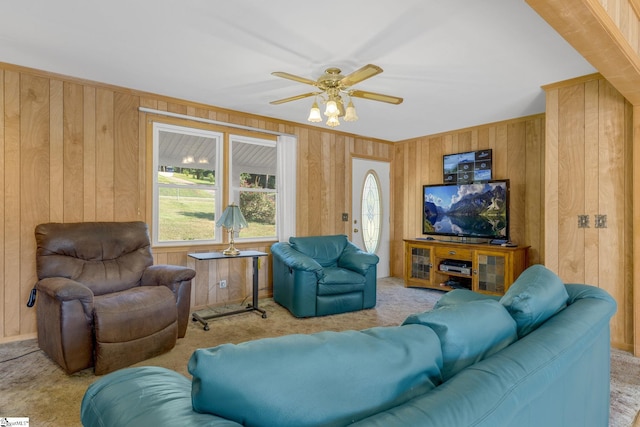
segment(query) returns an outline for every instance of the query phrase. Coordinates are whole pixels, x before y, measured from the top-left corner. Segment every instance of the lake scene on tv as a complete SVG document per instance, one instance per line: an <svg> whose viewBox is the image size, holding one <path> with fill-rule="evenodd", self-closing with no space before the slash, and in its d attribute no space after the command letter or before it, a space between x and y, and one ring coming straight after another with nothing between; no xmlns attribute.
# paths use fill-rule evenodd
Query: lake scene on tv
<svg viewBox="0 0 640 427"><path fill-rule="evenodd" d="M508 180L477 183L450 185L425 185L423 189L424 193L424 207L423 234L447 235L486 238L506 238L508 234Z"/></svg>

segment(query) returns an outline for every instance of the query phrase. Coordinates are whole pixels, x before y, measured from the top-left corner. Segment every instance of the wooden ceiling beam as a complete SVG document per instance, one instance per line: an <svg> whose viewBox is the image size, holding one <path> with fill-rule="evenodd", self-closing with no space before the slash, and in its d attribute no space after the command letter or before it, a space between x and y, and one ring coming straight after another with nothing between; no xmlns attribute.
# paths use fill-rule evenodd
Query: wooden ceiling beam
<svg viewBox="0 0 640 427"><path fill-rule="evenodd" d="M635 105L640 105L640 55L628 42L621 31L600 3L596 0L524 0L588 61L628 100ZM638 0L630 0L633 11L638 5Z"/></svg>

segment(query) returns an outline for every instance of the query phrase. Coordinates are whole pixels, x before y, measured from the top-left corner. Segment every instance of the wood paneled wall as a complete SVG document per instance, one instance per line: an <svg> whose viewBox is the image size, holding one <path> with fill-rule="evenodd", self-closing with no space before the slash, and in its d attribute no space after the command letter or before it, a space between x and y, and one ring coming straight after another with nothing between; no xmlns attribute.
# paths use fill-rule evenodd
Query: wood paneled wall
<svg viewBox="0 0 640 427"><path fill-rule="evenodd" d="M631 351L633 346L633 229L632 206L633 184L632 144L633 138L633 107L609 82L597 74L582 78L546 86L547 101L546 112L547 126L545 204L547 209L545 243L546 265L558 273L565 282L585 283L601 287L609 292L618 302L618 310L611 322L612 342L616 347ZM588 215L589 228L578 228L578 215ZM606 215L606 228L596 228L596 215Z"/></svg>
<svg viewBox="0 0 640 427"><path fill-rule="evenodd" d="M544 130L563 129L572 145L561 144L557 155L567 159L562 165L562 172L589 182L590 170L570 172L579 140L576 135L593 135L581 126L593 126L593 110L582 108L577 88L558 89L558 114L551 119L538 115L391 143L217 108L0 63L0 230L0 342L35 337L35 309L26 307L27 296L36 280L34 226L42 222L150 220L148 119L160 119L138 111L139 106L296 135L298 139L297 235L350 233L350 222L341 221L342 212L351 213L351 158L355 156L392 162L391 274L402 277L402 239L420 235L420 205L422 184L442 182L442 155L492 147L494 154L493 177L511 179L511 236L516 242L531 246L530 263L549 263L551 259L544 239L556 232L544 218L553 202L545 201L545 152L550 162ZM585 272L598 267L598 283L585 279L589 283L607 286L620 305L612 328L615 345L626 348L633 343L629 255L630 243L623 236L630 233L630 204L627 192L631 167L628 146L613 145L598 146L598 187L608 189L597 199L599 213L607 213L609 228L598 235L598 250L594 250L593 236L585 239L585 253L598 255L597 263L586 254ZM186 255L190 252L221 249L212 245L153 249L155 262L191 266L198 271L192 294L193 307L243 301L250 293L251 262L238 260L231 263L197 263ZM618 141L620 113L627 133L630 108L605 83L598 83L598 141ZM260 271L261 296L271 294L269 260L262 261ZM242 248L269 251L268 243L242 244ZM223 291L211 285L226 276L229 287ZM585 147L586 158L584 165L595 164L594 152ZM585 201L595 206L587 187L583 185ZM559 237L566 221L556 216ZM610 253L619 256L624 265L612 263ZM568 225L574 212L562 208ZM623 183L623 194L613 183ZM614 206L612 214L604 211L610 204ZM577 257L570 254L569 267ZM611 242L611 233L620 245Z"/></svg>
<svg viewBox="0 0 640 427"><path fill-rule="evenodd" d="M640 114L638 114L640 103L640 0L525 0L529 5L541 16L602 74L607 81L618 90L623 97L633 105L633 143L637 148L640 144ZM640 164L640 150L632 150L633 165L628 173L633 174L631 196L631 210L635 213L632 222L624 225L631 234L631 247L636 249L632 252L631 265L626 265L625 276L625 283L614 284L617 290L624 289L623 301L618 300L618 311L622 303L624 307L624 316L616 315L616 340L622 340L625 347L631 342L635 356L640 356L640 269L633 267L633 263L640 264L640 214L640 171L637 165ZM633 285L631 291L627 290L626 279L628 275L632 276ZM632 331L633 337L629 338L628 330ZM625 249L630 251L625 240ZM603 275L601 280L607 280ZM627 293L632 292L632 298Z"/></svg>
<svg viewBox="0 0 640 427"><path fill-rule="evenodd" d="M352 172L351 157L361 157L391 162L394 154L393 144L384 144L363 138L305 128L298 135L298 144L297 221L296 227L299 235L333 234L337 233L351 235L351 221L342 221L342 213L349 213L350 219L352 198L351 176Z"/></svg>
<svg viewBox="0 0 640 427"><path fill-rule="evenodd" d="M510 238L519 244L531 246L529 256L529 264L544 263L543 227L544 223L544 169L543 158L545 135L545 123L544 114L527 117L418 138L396 143L392 182L393 205L396 213L393 217L392 254L392 275L401 277L403 269L403 239L419 237L422 232L421 222L422 218L422 185L443 183L443 155L489 148L493 149L493 166L492 175L494 179L510 179Z"/></svg>
<svg viewBox="0 0 640 427"><path fill-rule="evenodd" d="M0 217L0 342L33 337L36 330L35 309L26 307L28 295L36 280L34 226L43 222L107 221L150 220L149 171L147 121L152 115L138 112L139 106L290 134L298 136L297 235L349 233L349 222L341 222L342 212L351 212L351 155L391 161L395 152L391 143L242 113L6 64L0 64ZM242 301L250 292L251 263L239 260L231 263L196 263L186 255L190 252L221 249L214 246L154 248L155 262L194 266L198 272L192 295L192 306ZM271 294L269 260L263 260L260 270L261 295ZM208 286L222 278L222 274L228 275L228 287L223 290ZM240 244L242 248L269 251L269 242L258 244Z"/></svg>

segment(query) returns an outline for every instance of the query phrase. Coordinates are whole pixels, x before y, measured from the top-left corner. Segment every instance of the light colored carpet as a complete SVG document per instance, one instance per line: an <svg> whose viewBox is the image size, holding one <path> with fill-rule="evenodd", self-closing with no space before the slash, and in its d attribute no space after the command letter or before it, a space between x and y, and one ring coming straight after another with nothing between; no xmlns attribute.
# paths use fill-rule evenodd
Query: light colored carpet
<svg viewBox="0 0 640 427"><path fill-rule="evenodd" d="M611 349L611 404L610 427L630 427L628 426L640 427L640 420L633 420L638 417L640 406L640 358L633 357L631 353L615 349Z"/></svg>
<svg viewBox="0 0 640 427"><path fill-rule="evenodd" d="M199 323L190 323L186 337L178 341L175 348L166 354L141 362L137 366L150 365L163 366L188 376L187 363L194 348L205 348L228 342L237 343L253 339L296 333L311 333L328 330L362 329L375 326L398 325L410 314L431 309L442 293L438 291L403 287L401 279L389 278L379 280L377 305L374 309L319 318L297 319L270 299L261 300L260 306L268 311L268 319L263 319L258 313L248 313L212 320L209 331L204 331ZM38 348L35 339L0 345L0 376L2 387L0 394L0 417L29 417L31 426L80 426L79 414L81 400L87 388L96 378L90 368L72 375L67 375ZM630 427L640 407L640 360L627 352L612 350L611 410L610 427Z"/></svg>

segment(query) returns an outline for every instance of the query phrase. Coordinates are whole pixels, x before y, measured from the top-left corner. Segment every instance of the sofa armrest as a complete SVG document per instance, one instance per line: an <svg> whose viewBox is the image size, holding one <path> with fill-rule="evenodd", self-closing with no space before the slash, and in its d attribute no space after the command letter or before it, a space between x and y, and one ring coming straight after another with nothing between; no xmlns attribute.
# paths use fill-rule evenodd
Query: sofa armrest
<svg viewBox="0 0 640 427"><path fill-rule="evenodd" d="M161 285L169 287L172 291L176 292L176 288L181 285L182 282L191 280L196 274L195 270L184 266L168 265L151 265L143 273L141 280L141 286L156 286Z"/></svg>
<svg viewBox="0 0 640 427"><path fill-rule="evenodd" d="M379 261L379 257L377 255L363 251L349 241L347 245L338 260L338 267L345 268L357 272L364 276L372 265L377 265Z"/></svg>
<svg viewBox="0 0 640 427"><path fill-rule="evenodd" d="M121 369L99 378L89 386L82 400L80 414L82 425L88 427L118 426L123 427L149 426L160 427L191 426L242 427L237 423L214 415L195 412L192 407L191 394L191 381L181 374L162 367L146 366Z"/></svg>
<svg viewBox="0 0 640 427"><path fill-rule="evenodd" d="M314 259L296 250L288 243L281 242L272 245L271 250L272 255L276 257L292 270L299 270L313 272L317 274L321 274L323 267Z"/></svg>
<svg viewBox="0 0 640 427"><path fill-rule="evenodd" d="M600 288L584 284L565 284L565 287L569 296L567 303L569 305L581 299L590 298L599 299L607 301L614 305L617 310L617 303L607 292Z"/></svg>

